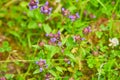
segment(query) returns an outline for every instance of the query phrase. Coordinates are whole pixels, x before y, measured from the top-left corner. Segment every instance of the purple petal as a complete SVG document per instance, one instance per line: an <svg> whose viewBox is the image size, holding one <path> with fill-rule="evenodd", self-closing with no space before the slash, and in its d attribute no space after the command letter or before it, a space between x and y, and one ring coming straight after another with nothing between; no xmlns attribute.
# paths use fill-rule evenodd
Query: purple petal
<svg viewBox="0 0 120 80"><path fill-rule="evenodd" d="M58 39L54 38L51 38L50 41L52 42L54 42Z"/></svg>
<svg viewBox="0 0 120 80"><path fill-rule="evenodd" d="M48 10L45 10L42 12L47 13L48 13Z"/></svg>
<svg viewBox="0 0 120 80"><path fill-rule="evenodd" d="M44 4L48 6L49 2L48 1Z"/></svg>
<svg viewBox="0 0 120 80"><path fill-rule="evenodd" d="M50 10L51 11L52 11L52 7L48 9Z"/></svg>
<svg viewBox="0 0 120 80"><path fill-rule="evenodd" d="M43 70L43 68L40 68L40 72L44 71Z"/></svg>
<svg viewBox="0 0 120 80"><path fill-rule="evenodd" d="M64 9L66 8L62 8L62 11L66 10Z"/></svg>
<svg viewBox="0 0 120 80"><path fill-rule="evenodd" d="M78 13L76 13L77 18L79 18L80 17Z"/></svg>
<svg viewBox="0 0 120 80"><path fill-rule="evenodd" d="M58 42L58 46L62 46L62 43L60 42Z"/></svg>
<svg viewBox="0 0 120 80"><path fill-rule="evenodd" d="M41 8L41 12L43 12L44 11L44 7L42 6Z"/></svg>

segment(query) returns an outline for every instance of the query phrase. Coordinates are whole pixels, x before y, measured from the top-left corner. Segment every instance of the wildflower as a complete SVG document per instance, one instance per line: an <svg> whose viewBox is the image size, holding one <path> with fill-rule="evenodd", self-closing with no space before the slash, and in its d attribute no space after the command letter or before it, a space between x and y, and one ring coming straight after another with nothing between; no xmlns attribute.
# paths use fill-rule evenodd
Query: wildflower
<svg viewBox="0 0 120 80"><path fill-rule="evenodd" d="M50 36L48 35L50 34L45 34L46 37Z"/></svg>
<svg viewBox="0 0 120 80"><path fill-rule="evenodd" d="M49 7L49 2L47 1L44 6L41 7L41 13L48 14L50 14L52 10L52 7Z"/></svg>
<svg viewBox="0 0 120 80"><path fill-rule="evenodd" d="M117 38L111 38L113 39L109 39L110 44L108 45L114 47L120 44L119 43L119 42Z"/></svg>
<svg viewBox="0 0 120 80"><path fill-rule="evenodd" d="M29 6L29 9L32 10L38 8L39 2L39 0L34 1L36 0L31 0L28 6Z"/></svg>
<svg viewBox="0 0 120 80"><path fill-rule="evenodd" d="M55 38L51 38L50 41L54 43L55 42L58 40Z"/></svg>
<svg viewBox="0 0 120 80"><path fill-rule="evenodd" d="M91 14L88 16L92 19L96 18L97 17L93 14Z"/></svg>
<svg viewBox="0 0 120 80"><path fill-rule="evenodd" d="M74 42L80 40L82 38L78 35L74 36L73 37Z"/></svg>
<svg viewBox="0 0 120 80"><path fill-rule="evenodd" d="M70 64L70 61L68 61L67 64Z"/></svg>
<svg viewBox="0 0 120 80"><path fill-rule="evenodd" d="M70 14L69 10L68 10L64 8L62 8L62 13L65 17L66 16Z"/></svg>
<svg viewBox="0 0 120 80"><path fill-rule="evenodd" d="M58 46L62 46L62 43L60 42L58 42Z"/></svg>
<svg viewBox="0 0 120 80"><path fill-rule="evenodd" d="M43 47L45 43L43 42L39 42L38 45L42 47L42 45Z"/></svg>
<svg viewBox="0 0 120 80"><path fill-rule="evenodd" d="M37 61L36 64L37 64L41 67L42 67L46 64L46 60L40 59L40 61Z"/></svg>
<svg viewBox="0 0 120 80"><path fill-rule="evenodd" d="M49 37L53 37L55 35L51 33L50 32Z"/></svg>
<svg viewBox="0 0 120 80"><path fill-rule="evenodd" d="M84 27L83 32L85 34L87 34L91 32L91 27L89 26L85 28Z"/></svg>
<svg viewBox="0 0 120 80"><path fill-rule="evenodd" d="M52 77L50 73L47 73L45 76L45 80L50 80L51 76Z"/></svg>
<svg viewBox="0 0 120 80"><path fill-rule="evenodd" d="M70 64L70 60L69 59L65 57L64 60L67 64Z"/></svg>
<svg viewBox="0 0 120 80"><path fill-rule="evenodd" d="M6 78L4 77L0 77L0 80L6 80Z"/></svg>
<svg viewBox="0 0 120 80"><path fill-rule="evenodd" d="M44 71L43 70L43 68L40 68L40 72Z"/></svg>
<svg viewBox="0 0 120 80"><path fill-rule="evenodd" d="M74 14L76 15L70 15L69 18L73 21L74 21L78 18L80 17L78 13Z"/></svg>
<svg viewBox="0 0 120 80"><path fill-rule="evenodd" d="M57 33L60 37L61 33L59 30Z"/></svg>

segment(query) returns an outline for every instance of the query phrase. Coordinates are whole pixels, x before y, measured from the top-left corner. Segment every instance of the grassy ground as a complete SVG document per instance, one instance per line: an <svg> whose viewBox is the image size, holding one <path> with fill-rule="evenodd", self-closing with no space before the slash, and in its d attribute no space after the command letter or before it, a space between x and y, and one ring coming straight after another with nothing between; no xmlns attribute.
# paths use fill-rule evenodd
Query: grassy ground
<svg viewBox="0 0 120 80"><path fill-rule="evenodd" d="M46 0L40 0L38 5L36 0L31 0L36 2L33 4L38 7L30 11L30 8L34 5L30 5L30 0L8 0L4 0L0 2L0 80L120 80L120 49L119 40L120 42L120 0L48 0L49 4L47 4L45 10L49 9L50 14L46 13L40 9L45 6Z"/></svg>

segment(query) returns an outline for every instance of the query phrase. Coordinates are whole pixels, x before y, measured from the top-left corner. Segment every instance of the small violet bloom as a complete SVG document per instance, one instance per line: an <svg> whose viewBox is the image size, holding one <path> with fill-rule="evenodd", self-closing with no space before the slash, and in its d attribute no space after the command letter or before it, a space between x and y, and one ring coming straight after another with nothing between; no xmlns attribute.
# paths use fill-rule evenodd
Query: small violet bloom
<svg viewBox="0 0 120 80"><path fill-rule="evenodd" d="M0 77L0 80L8 80L4 77Z"/></svg>
<svg viewBox="0 0 120 80"><path fill-rule="evenodd" d="M43 70L43 68L40 68L40 72L44 71Z"/></svg>
<svg viewBox="0 0 120 80"><path fill-rule="evenodd" d="M55 38L51 38L50 41L54 43L55 42L58 40Z"/></svg>
<svg viewBox="0 0 120 80"><path fill-rule="evenodd" d="M60 9L62 10L62 14L65 16L69 15L70 14L69 10L68 10L64 8Z"/></svg>
<svg viewBox="0 0 120 80"><path fill-rule="evenodd" d="M68 61L67 64L70 64L70 61Z"/></svg>
<svg viewBox="0 0 120 80"><path fill-rule="evenodd" d="M62 46L62 43L60 42L58 42L58 46Z"/></svg>
<svg viewBox="0 0 120 80"><path fill-rule="evenodd" d="M29 4L28 5L30 10L32 10L38 8L39 2L39 0L34 1L36 0L31 0Z"/></svg>
<svg viewBox="0 0 120 80"><path fill-rule="evenodd" d="M44 6L42 6L40 10L42 14L43 13L46 14L50 14L52 10L52 7L49 7L49 2L47 1Z"/></svg>
<svg viewBox="0 0 120 80"><path fill-rule="evenodd" d="M46 64L46 60L41 59L35 63L37 64L41 67L42 67Z"/></svg>
<svg viewBox="0 0 120 80"><path fill-rule="evenodd" d="M90 33L92 31L90 26L87 27L83 29L83 33L86 34Z"/></svg>
<svg viewBox="0 0 120 80"><path fill-rule="evenodd" d="M76 15L71 15L68 17L72 20L70 21L75 21L76 19L80 17L78 13L74 14Z"/></svg>
<svg viewBox="0 0 120 80"><path fill-rule="evenodd" d="M108 45L111 46L112 46L112 48L118 45L119 45L119 40L116 38L111 38L113 39L109 39L110 44Z"/></svg>

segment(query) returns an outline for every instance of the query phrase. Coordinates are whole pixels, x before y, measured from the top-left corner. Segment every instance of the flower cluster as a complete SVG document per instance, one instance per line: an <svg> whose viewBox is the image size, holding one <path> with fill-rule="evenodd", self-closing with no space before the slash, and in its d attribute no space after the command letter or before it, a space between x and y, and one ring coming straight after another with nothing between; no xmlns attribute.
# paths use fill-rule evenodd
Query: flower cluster
<svg viewBox="0 0 120 80"><path fill-rule="evenodd" d="M40 60L35 63L38 64L40 68L40 72L42 72L45 67L47 68L46 61L47 60L40 59Z"/></svg>
<svg viewBox="0 0 120 80"><path fill-rule="evenodd" d="M75 21L76 19L80 17L78 13L77 13L73 15L71 15L68 17L72 20L70 21Z"/></svg>
<svg viewBox="0 0 120 80"><path fill-rule="evenodd" d="M65 56L64 61L68 64L70 64L70 60L66 57Z"/></svg>
<svg viewBox="0 0 120 80"><path fill-rule="evenodd" d="M77 35L73 36L74 43L75 42L76 42L84 40L84 38L82 38L78 35Z"/></svg>
<svg viewBox="0 0 120 80"><path fill-rule="evenodd" d="M62 8L62 13L64 16L68 16L71 20L71 21L75 21L76 19L80 17L78 13L74 14L75 15L70 15L70 11L64 8Z"/></svg>
<svg viewBox="0 0 120 80"><path fill-rule="evenodd" d="M47 1L44 6L42 6L40 10L41 10L41 13L48 14L50 14L52 10L52 7L49 6L49 2Z"/></svg>
<svg viewBox="0 0 120 80"><path fill-rule="evenodd" d="M0 77L0 80L6 80L6 78L4 77Z"/></svg>
<svg viewBox="0 0 120 80"><path fill-rule="evenodd" d="M46 34L46 36L50 38L48 44L51 45L56 45L57 44L59 46L63 45L62 44L60 38L61 32L59 31L58 30L57 34L55 34L49 33L51 34Z"/></svg>
<svg viewBox="0 0 120 80"><path fill-rule="evenodd" d="M53 76L49 73L48 72L45 76L45 80L51 80L49 79Z"/></svg>
<svg viewBox="0 0 120 80"><path fill-rule="evenodd" d="M91 27L89 26L85 28L84 27L83 32L85 34L87 34L91 32Z"/></svg>
<svg viewBox="0 0 120 80"><path fill-rule="evenodd" d="M110 44L108 45L114 47L120 44L119 43L119 42L117 38L111 38L113 39L109 39Z"/></svg>
<svg viewBox="0 0 120 80"><path fill-rule="evenodd" d="M70 11L64 8L62 8L62 13L64 16L68 16L70 13Z"/></svg>
<svg viewBox="0 0 120 80"><path fill-rule="evenodd" d="M28 6L29 6L29 9L32 10L38 8L39 2L38 0L34 1L36 0L31 0Z"/></svg>
<svg viewBox="0 0 120 80"><path fill-rule="evenodd" d="M65 16L69 16L67 17L71 19L71 21L75 21L76 19L80 17L78 13L74 14L71 15L69 10L68 10L64 8L61 9L63 15ZM41 13L49 15L49 13L50 15L52 11L52 7L49 6L49 2L48 1L44 4L46 5L41 6L40 11ZM34 1L36 0L32 0L28 3L30 4L28 5L30 10L32 10L38 8L39 2L38 0Z"/></svg>

